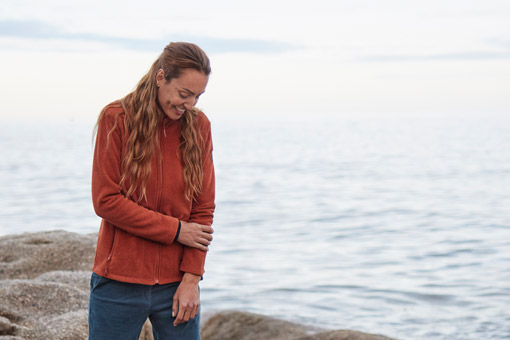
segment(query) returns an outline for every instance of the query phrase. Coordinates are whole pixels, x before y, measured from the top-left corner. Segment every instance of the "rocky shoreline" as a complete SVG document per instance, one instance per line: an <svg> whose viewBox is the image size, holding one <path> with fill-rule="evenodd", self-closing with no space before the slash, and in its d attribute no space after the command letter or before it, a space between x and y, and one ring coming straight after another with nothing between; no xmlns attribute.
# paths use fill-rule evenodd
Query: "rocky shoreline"
<svg viewBox="0 0 510 340"><path fill-rule="evenodd" d="M50 231L48 232L30 233L0 237L0 340L80 340L88 338L88 324L87 317L90 271L94 256L97 234L84 235L62 231ZM224 311L212 314L203 314L202 340L392 340L381 335L371 334L348 330L323 331L315 330L293 323L256 314L236 311ZM141 340L152 340L151 325L147 322L140 337Z"/></svg>

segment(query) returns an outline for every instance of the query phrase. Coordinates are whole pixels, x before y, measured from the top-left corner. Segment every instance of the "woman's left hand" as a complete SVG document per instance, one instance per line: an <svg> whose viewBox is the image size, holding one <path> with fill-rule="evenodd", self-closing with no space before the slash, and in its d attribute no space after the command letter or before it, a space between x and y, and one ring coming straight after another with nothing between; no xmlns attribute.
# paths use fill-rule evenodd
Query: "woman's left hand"
<svg viewBox="0 0 510 340"><path fill-rule="evenodd" d="M200 303L198 285L201 277L190 273L185 273L183 278L176 291L173 298L172 316L175 317L174 326L184 323L195 317L199 311Z"/></svg>

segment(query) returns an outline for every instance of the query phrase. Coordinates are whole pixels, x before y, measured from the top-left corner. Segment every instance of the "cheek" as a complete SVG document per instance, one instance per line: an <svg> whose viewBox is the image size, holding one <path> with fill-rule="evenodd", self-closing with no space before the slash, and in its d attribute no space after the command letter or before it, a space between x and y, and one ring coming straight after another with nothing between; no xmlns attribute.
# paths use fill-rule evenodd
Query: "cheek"
<svg viewBox="0 0 510 340"><path fill-rule="evenodd" d="M179 96L174 93L173 93L169 91L169 92L166 93L165 98L165 99L167 103L171 103L173 105L179 105L181 102L182 101Z"/></svg>
<svg viewBox="0 0 510 340"><path fill-rule="evenodd" d="M164 90L163 92L161 88L158 89L157 98L157 100L161 106L163 104L166 102Z"/></svg>
<svg viewBox="0 0 510 340"><path fill-rule="evenodd" d="M170 93L163 91L160 89L158 92L158 100L161 106L162 105L175 105L176 100L177 99L170 94Z"/></svg>

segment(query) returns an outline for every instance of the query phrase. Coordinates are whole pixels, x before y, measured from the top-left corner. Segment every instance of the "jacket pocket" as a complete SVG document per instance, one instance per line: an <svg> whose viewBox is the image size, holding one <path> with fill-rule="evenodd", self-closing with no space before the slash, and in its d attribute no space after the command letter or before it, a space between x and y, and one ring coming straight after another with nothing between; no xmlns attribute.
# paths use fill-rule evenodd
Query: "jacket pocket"
<svg viewBox="0 0 510 340"><path fill-rule="evenodd" d="M131 234L119 228L117 228L112 248L112 253L107 262L107 268L108 274L106 277L116 280L131 282L129 281L150 280L155 276L155 271L157 259L157 243Z"/></svg>
<svg viewBox="0 0 510 340"><path fill-rule="evenodd" d="M113 255L113 252L115 247L117 236L117 232L118 228L116 227L114 227L114 232L110 249L106 263L104 271L104 275L106 276L108 275L108 271L111 259Z"/></svg>

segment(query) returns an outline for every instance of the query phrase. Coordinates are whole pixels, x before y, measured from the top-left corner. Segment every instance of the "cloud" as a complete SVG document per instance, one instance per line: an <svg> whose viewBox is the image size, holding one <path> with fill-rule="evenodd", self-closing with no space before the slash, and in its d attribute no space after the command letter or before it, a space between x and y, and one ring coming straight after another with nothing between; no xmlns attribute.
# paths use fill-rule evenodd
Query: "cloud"
<svg viewBox="0 0 510 340"><path fill-rule="evenodd" d="M83 33L66 33L56 27L41 21L32 21L0 20L0 36L13 38L30 39L40 39L51 40L56 39L63 40L87 42L102 43L126 49L140 51L157 52L161 51L162 47L171 41L161 39L143 39L120 37L97 34ZM187 36L176 34L172 34L172 41L188 41L196 43L209 53L247 52L256 53L277 53L296 49L300 47L288 43L276 41L245 39L228 39L199 36Z"/></svg>
<svg viewBox="0 0 510 340"><path fill-rule="evenodd" d="M357 61L366 62L410 62L433 61L478 61L497 60L510 59L510 52L484 52L473 51L469 52L449 53L442 54L420 55L377 55L361 57L357 59Z"/></svg>

